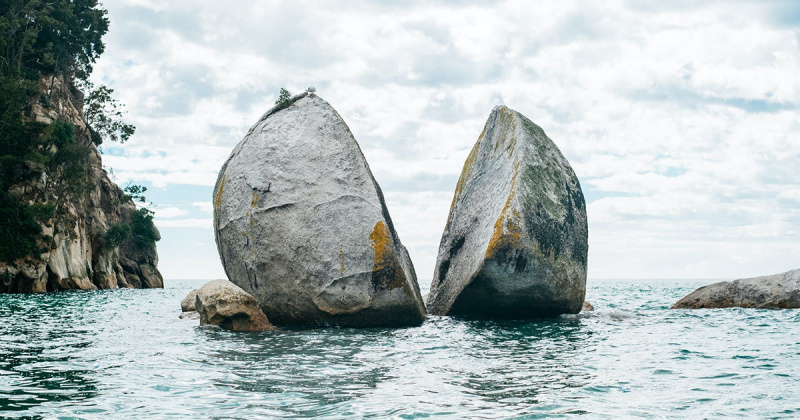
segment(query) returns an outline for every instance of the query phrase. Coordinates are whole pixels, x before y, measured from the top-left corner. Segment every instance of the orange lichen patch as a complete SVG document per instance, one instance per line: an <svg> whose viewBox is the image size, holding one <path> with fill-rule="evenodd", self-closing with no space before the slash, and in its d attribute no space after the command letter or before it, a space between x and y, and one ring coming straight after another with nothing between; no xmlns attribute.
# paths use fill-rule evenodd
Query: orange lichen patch
<svg viewBox="0 0 800 420"><path fill-rule="evenodd" d="M345 257L342 244L340 244L340 252L339 256L340 260L340 277L343 277L345 272L345 264L344 266Z"/></svg>
<svg viewBox="0 0 800 420"><path fill-rule="evenodd" d="M252 214L248 211L245 216L248 220L248 226L247 230L240 231L244 237L248 239L247 245L252 245L253 240L255 235L254 226L254 220Z"/></svg>
<svg viewBox="0 0 800 420"><path fill-rule="evenodd" d="M511 217L504 219L498 219L498 223L495 224L495 230L486 252L486 258L492 259L499 250L521 249L521 228L518 223L519 217L519 212L513 211Z"/></svg>
<svg viewBox="0 0 800 420"><path fill-rule="evenodd" d="M257 206L258 202L260 196L255 191L252 193L251 208L255 208Z"/></svg>
<svg viewBox="0 0 800 420"><path fill-rule="evenodd" d="M447 225L449 225L452 214L452 211L458 199L462 193L465 185L472 173L481 143L484 137L486 128L483 131L473 147L463 167L462 172L459 178L451 205L450 214L448 217Z"/></svg>
<svg viewBox="0 0 800 420"><path fill-rule="evenodd" d="M215 206L217 209L221 207L222 195L225 182L225 175L223 175L221 180L220 182L219 189L217 190L214 202Z"/></svg>
<svg viewBox="0 0 800 420"><path fill-rule="evenodd" d="M506 237L512 247L517 248L521 248L521 237L522 231L519 225L518 221L521 220L521 215L517 210L513 210L510 218L507 219L506 224L506 230L507 232Z"/></svg>
<svg viewBox="0 0 800 420"><path fill-rule="evenodd" d="M369 235L374 251L374 270L383 268L390 263L392 255L390 233L387 226L383 221L379 221L374 227L373 232Z"/></svg>
<svg viewBox="0 0 800 420"><path fill-rule="evenodd" d="M518 174L519 164L517 164L512 178L510 192L504 207L500 215L495 223L492 237L489 242L486 253L486 258L491 258L496 254L498 250L510 247L513 248L520 248L521 244L521 229L518 222L521 218L518 211L509 209L516 195L516 183Z"/></svg>
<svg viewBox="0 0 800 420"><path fill-rule="evenodd" d="M375 226L372 233L369 235L374 251L373 279L377 279L386 289L391 290L395 288L405 286L405 274L397 259L396 255L393 248L393 243L389 229L383 221L379 221Z"/></svg>

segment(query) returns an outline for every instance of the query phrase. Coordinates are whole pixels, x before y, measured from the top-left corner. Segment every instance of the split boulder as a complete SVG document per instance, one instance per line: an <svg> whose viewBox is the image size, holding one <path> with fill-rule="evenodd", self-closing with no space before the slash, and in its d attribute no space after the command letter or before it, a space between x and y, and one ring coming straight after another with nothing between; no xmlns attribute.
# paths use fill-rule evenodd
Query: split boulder
<svg viewBox="0 0 800 420"><path fill-rule="evenodd" d="M216 243L228 278L256 298L264 312L276 325L321 323L360 327L419 325L426 315L412 263L394 228L381 191L350 129L333 107L313 93L304 93L268 111L250 130L234 150L220 171L213 196Z"/></svg>
<svg viewBox="0 0 800 420"><path fill-rule="evenodd" d="M427 303L430 314L516 318L550 317L565 313L579 313L584 302L587 268L588 232L585 202L578 179L566 159L541 128L519 113L504 106L498 106L493 109L464 166L456 188L448 220L441 241L433 280Z"/></svg>

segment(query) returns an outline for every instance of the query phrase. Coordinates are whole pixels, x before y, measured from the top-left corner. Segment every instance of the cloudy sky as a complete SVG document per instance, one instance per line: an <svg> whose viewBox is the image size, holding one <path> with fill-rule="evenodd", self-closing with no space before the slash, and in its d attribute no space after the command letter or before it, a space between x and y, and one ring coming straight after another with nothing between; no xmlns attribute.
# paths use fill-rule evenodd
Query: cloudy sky
<svg viewBox="0 0 800 420"><path fill-rule="evenodd" d="M214 241L210 197L220 166L251 125L273 104L281 86L298 93L310 85L339 112L352 130L385 194L400 237L409 250L422 286L429 284L453 191L463 163L493 106L502 103L526 115L544 129L571 163L580 180L589 207L589 278L731 278L779 272L800 266L800 5L795 1L653 1L342 2L106 0L111 23L106 52L99 61L92 79L115 89L138 133L125 145L105 145L104 162L119 182L146 184L163 238L159 244L160 268L167 279L223 277Z"/></svg>

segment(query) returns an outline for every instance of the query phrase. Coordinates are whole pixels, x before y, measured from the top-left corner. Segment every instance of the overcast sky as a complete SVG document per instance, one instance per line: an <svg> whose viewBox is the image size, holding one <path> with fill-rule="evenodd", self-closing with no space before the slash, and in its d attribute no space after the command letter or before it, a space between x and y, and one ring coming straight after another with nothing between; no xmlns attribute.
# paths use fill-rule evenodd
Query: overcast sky
<svg viewBox="0 0 800 420"><path fill-rule="evenodd" d="M105 49L92 78L113 88L138 131L126 145L105 145L103 161L121 185L131 181L148 186L163 239L159 242L160 268L166 279L224 277L213 237L211 194L220 166L253 123L273 104L282 86L297 94L310 85L342 115L354 134L384 192L400 238L410 252L422 287L429 285L441 236L460 169L494 105L505 104L539 124L567 157L580 180L588 204L589 236L589 279L614 278L732 278L780 272L800 266L800 5L797 1L629 1L369 2L106 0L111 24Z"/></svg>

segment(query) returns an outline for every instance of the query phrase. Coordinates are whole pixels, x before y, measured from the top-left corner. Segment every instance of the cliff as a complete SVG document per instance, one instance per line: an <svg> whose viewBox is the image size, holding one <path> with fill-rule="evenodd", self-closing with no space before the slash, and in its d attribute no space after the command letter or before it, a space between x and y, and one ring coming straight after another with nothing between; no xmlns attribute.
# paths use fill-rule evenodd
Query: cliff
<svg viewBox="0 0 800 420"><path fill-rule="evenodd" d="M10 262L0 262L0 293L23 293L81 289L85 290L127 288L163 288L163 279L157 268L158 258L154 241L137 241L135 235L120 235L116 243L109 239L109 233L119 226L129 233L132 225L141 224L142 213L122 190L110 180L108 174L103 168L100 154L92 142L83 115L83 95L68 78L46 76L39 79L39 93L32 97L24 119L49 124L60 120L71 125L74 133L74 143L82 147L80 157L86 181L78 188L73 185L63 185L68 176L65 165L39 165L35 162L25 162L28 166L42 172L40 177L8 187L8 195L27 205L46 205L54 210L52 216L40 221L42 231L37 240L38 250L30 255ZM161 237L149 218L145 218L145 228L153 230L147 235L157 240ZM49 145L51 154L57 146Z"/></svg>

